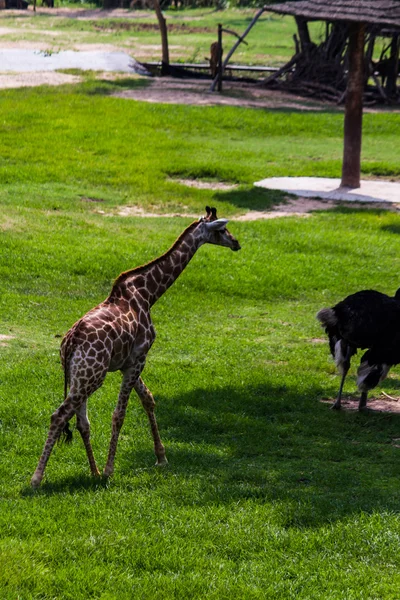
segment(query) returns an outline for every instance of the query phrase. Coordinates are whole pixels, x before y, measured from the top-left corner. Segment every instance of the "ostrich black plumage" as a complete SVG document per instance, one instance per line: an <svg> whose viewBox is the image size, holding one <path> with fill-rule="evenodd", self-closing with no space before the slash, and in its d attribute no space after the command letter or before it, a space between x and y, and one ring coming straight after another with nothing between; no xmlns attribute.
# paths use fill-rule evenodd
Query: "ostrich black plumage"
<svg viewBox="0 0 400 600"><path fill-rule="evenodd" d="M331 308L324 308L318 312L317 318L325 329L329 339L330 351L342 376L337 398L332 408L340 410L343 385L350 366L351 357L360 349L368 349L362 357L357 373L357 386L361 393L359 405L359 410L366 408L368 391L372 389L386 377L391 367L400 363L400 288L394 297L372 290L363 290L349 296Z"/></svg>

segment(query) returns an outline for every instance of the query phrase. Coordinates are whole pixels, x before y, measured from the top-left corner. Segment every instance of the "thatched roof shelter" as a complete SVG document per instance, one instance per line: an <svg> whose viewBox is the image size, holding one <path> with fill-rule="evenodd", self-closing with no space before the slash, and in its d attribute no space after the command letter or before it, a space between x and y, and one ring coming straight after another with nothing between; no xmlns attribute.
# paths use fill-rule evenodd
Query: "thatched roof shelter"
<svg viewBox="0 0 400 600"><path fill-rule="evenodd" d="M279 13L302 17L311 20L362 22L376 25L377 24L392 27L400 28L400 0L297 0L288 2L274 4L268 7L268 10Z"/></svg>
<svg viewBox="0 0 400 600"><path fill-rule="evenodd" d="M365 77L364 62L365 31L367 26L374 26L383 27L400 31L400 0L293 0L286 2L273 4L267 7L269 11L284 15L292 15L298 20L320 20L330 22L346 22L349 26L349 62L347 82L344 131L344 149L341 186L355 188L360 186L360 165L362 126L363 93ZM398 42L399 36L396 35L396 54L398 63L399 46Z"/></svg>

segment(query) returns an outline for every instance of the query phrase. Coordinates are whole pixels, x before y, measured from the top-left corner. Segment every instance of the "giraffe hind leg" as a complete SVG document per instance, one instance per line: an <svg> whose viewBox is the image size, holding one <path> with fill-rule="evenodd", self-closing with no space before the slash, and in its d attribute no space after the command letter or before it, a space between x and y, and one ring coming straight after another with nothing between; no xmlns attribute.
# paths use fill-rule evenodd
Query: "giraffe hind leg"
<svg viewBox="0 0 400 600"><path fill-rule="evenodd" d="M155 403L153 396L141 378L140 376L135 383L134 388L137 393L148 416L149 421L154 444L154 449L157 460L156 462L156 466L165 466L168 462L166 457L165 448L161 441L155 415L154 413Z"/></svg>
<svg viewBox="0 0 400 600"><path fill-rule="evenodd" d="M130 395L133 385L129 373L124 373L117 404L112 417L112 430L107 461L104 471L104 475L108 477L112 476L114 469L114 462L120 431L123 424Z"/></svg>
<svg viewBox="0 0 400 600"><path fill-rule="evenodd" d="M35 488L39 486L43 478L45 469L53 448L63 431L65 427L76 411L73 400L70 395L69 395L56 411L52 414L48 436L41 456L37 467L31 480L31 485Z"/></svg>

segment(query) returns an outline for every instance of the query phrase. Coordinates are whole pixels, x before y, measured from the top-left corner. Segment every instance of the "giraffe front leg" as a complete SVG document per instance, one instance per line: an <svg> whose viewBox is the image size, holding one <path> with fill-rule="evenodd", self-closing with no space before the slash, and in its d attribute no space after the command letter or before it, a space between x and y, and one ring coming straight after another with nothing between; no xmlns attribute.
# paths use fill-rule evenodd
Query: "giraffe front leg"
<svg viewBox="0 0 400 600"><path fill-rule="evenodd" d="M52 414L48 436L41 456L37 467L31 480L31 487L38 488L43 478L45 469L52 450L61 433L66 425L72 417L75 411L71 398L68 396L61 406Z"/></svg>
<svg viewBox="0 0 400 600"><path fill-rule="evenodd" d="M154 415L155 402L153 397L141 378L139 377L135 383L134 388L137 393L148 416L153 439L154 441L154 449L157 460L156 462L156 466L163 466L168 463L165 452L165 448L161 441L156 420L155 413Z"/></svg>
<svg viewBox="0 0 400 600"><path fill-rule="evenodd" d="M124 373L124 378L122 383L116 408L115 408L112 419L112 431L107 462L104 471L104 475L108 477L112 476L114 469L114 462L120 431L123 424L130 395L133 385L129 377Z"/></svg>

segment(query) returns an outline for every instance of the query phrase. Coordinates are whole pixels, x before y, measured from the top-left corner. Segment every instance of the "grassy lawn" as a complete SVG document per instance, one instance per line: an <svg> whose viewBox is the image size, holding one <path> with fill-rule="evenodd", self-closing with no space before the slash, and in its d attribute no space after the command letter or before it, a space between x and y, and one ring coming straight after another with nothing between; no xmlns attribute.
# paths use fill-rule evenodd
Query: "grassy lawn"
<svg viewBox="0 0 400 600"><path fill-rule="evenodd" d="M113 97L113 92L147 84L143 79L127 78L114 82L88 77L78 86L0 91L0 599L101 599L344 599L399 599L400 417L393 414L333 413L320 399L335 397L339 381L314 314L360 288L373 288L392 294L399 286L400 254L400 215L388 211L339 209L310 216L250 222L234 221L235 216L284 201L283 194L253 189L253 181L269 176L292 175L341 176L343 114L335 109L315 112L145 104ZM147 418L133 394L117 452L115 474L111 481L91 479L80 435L75 431L73 445L55 447L41 488L34 493L28 485L46 437L50 415L62 400L63 378L58 356L60 338L81 315L106 297L116 276L163 253L206 204L218 206L219 215L231 217L230 230L242 243L242 252L203 246L176 283L152 309L158 337L149 355L143 378L155 396L160 431L170 466L156 470ZM400 179L399 114L378 112L364 115L363 176ZM103 387L89 400L94 452L100 466L105 464L120 374L109 374ZM57 19L57 30L69 27L79 43L105 42L107 33L91 23ZM8 25L25 28L33 42L53 17L9 16ZM187 178L236 184L233 190L195 189L176 181ZM184 216L143 219L118 214L125 206ZM400 396L399 367L376 391ZM254 11L229 11L230 26L241 31ZM140 45L153 45L156 33L140 32ZM197 51L180 36L177 45L185 47L184 61ZM355 393L355 361L344 391ZM133 32L121 30L121 43L132 49ZM203 31L196 56L202 56L210 40ZM211 17L202 12L195 27L211 27ZM282 51L282 57L291 55L290 34ZM258 60L253 52L242 61ZM264 20L271 29L276 18ZM107 43L115 44L115 31Z"/></svg>
<svg viewBox="0 0 400 600"><path fill-rule="evenodd" d="M396 213L339 209L315 214L306 219L292 218L253 222L231 222L230 229L243 246L237 255L224 248L202 247L175 285L157 302L152 313L158 335L143 376L156 398L159 425L170 466L156 470L147 419L136 397L132 399L119 444L114 478L109 482L91 480L82 443L76 431L71 448L59 444L51 457L42 489L33 493L28 485L46 436L50 414L62 400L63 379L58 357L60 336L86 311L106 297L117 274L155 257L167 249L191 219L186 217L142 219L117 215L122 204L160 211L202 214L206 203L218 206L220 216L232 216L281 201L283 196L253 189L252 182L267 175L340 175L342 114L336 112L306 113L141 104L109 96L115 88L142 84L134 79L116 83L89 81L77 87L31 89L1 92L0 153L0 334L11 337L0 342L0 597L5 599L100 598L328 598L397 599L399 590L400 420L396 415L333 413L319 399L335 397L339 381L314 313L357 289L372 287L392 294L399 286L400 218ZM400 177L400 151L394 139L400 116L395 114L365 115L364 172ZM120 376L112 373L89 403L95 455L104 466ZM197 190L175 182L173 177L193 177L238 183L233 191ZM382 388L392 395L399 395L399 370L395 369ZM354 367L345 392L355 393Z"/></svg>

